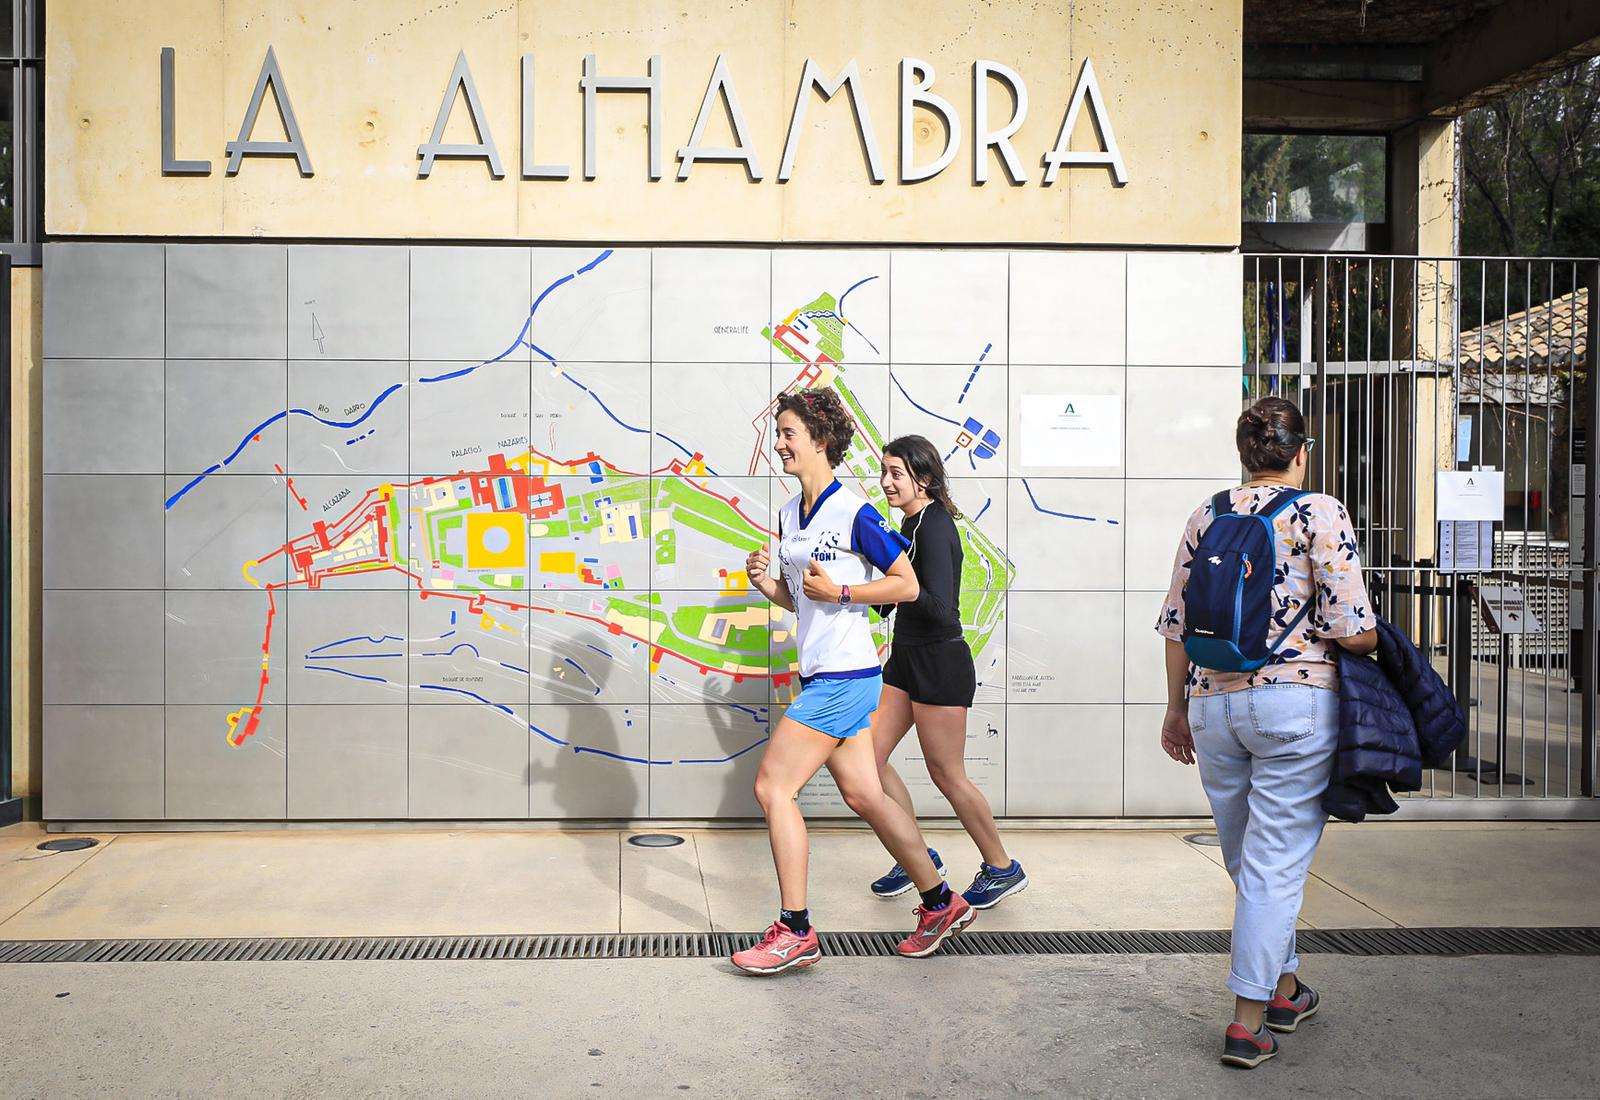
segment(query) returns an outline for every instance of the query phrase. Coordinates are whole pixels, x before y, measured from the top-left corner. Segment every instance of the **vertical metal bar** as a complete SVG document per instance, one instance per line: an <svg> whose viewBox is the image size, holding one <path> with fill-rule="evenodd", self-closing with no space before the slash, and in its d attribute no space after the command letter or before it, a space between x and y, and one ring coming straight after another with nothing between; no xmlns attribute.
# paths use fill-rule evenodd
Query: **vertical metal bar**
<svg viewBox="0 0 1600 1100"><path fill-rule="evenodd" d="M1439 351L1443 335L1440 317L1446 308L1444 271L1453 270L1453 261L1434 259L1434 382L1429 388L1429 404L1432 408L1434 431L1430 437L1429 468L1430 498L1435 505L1429 511L1430 536L1434 537L1434 553L1428 557L1432 562L1426 572L1418 571L1427 594L1422 597L1422 651L1431 669L1434 664L1434 612L1443 607L1435 595L1443 575L1438 572L1438 462L1440 454L1440 429L1438 425L1438 394L1442 385L1443 358ZM1452 329L1457 329L1455 284L1451 283L1449 308ZM1429 794L1435 782L1429 774Z"/></svg>
<svg viewBox="0 0 1600 1100"><path fill-rule="evenodd" d="M0 453L5 461L0 480L0 825L13 824L21 819L21 799L14 796L12 781L13 762L12 623L14 608L12 586L12 421L11 294L11 257L0 252L0 334Z"/></svg>
<svg viewBox="0 0 1600 1100"><path fill-rule="evenodd" d="M1554 501L1553 484L1554 448L1553 362L1555 351L1554 315L1556 302L1555 285L1555 263L1550 261L1548 268L1546 308L1547 328L1545 350L1546 382L1544 394L1543 432L1545 447L1544 488L1541 511L1542 531L1544 538L1542 588L1545 612L1541 637L1543 666L1541 679L1542 727L1543 731L1542 798L1551 794L1550 768L1550 703L1549 690L1552 667L1552 646L1555 601L1553 584L1554 550L1551 523Z"/></svg>
<svg viewBox="0 0 1600 1100"><path fill-rule="evenodd" d="M1566 437L1568 446L1566 460L1569 477L1567 506L1568 512L1568 569L1565 579L1569 609L1567 672L1570 681L1577 684L1582 656L1581 623L1573 631L1570 617L1573 593L1572 568L1577 565L1579 585L1583 582L1581 556L1574 562L1572 549L1582 528L1580 519L1578 530L1574 530L1571 514L1571 502L1576 496L1570 481L1575 465L1575 440L1579 425L1576 407L1580 392L1577 346L1583 320L1578 311L1578 266L1575 262L1570 265L1569 283L1573 299L1573 306L1570 335L1571 341L1566 354L1567 376L1569 380L1566 400L1568 408ZM1570 689L1564 693L1564 755L1565 797L1572 798L1572 750L1573 746L1572 693Z"/></svg>
<svg viewBox="0 0 1600 1100"><path fill-rule="evenodd" d="M1506 260L1501 325L1501 379L1499 392L1502 413L1501 452L1498 468L1503 472L1507 469L1506 452L1510 434L1508 372L1511 349L1509 338L1509 317L1511 300L1509 294L1512 261ZM1505 748L1508 743L1508 731L1499 716L1503 713L1509 714L1507 702L1497 696L1496 719L1496 737L1498 792L1497 797L1504 797ZM1505 668L1497 666L1497 693L1503 693L1509 681ZM1498 666L1503 666L1507 659L1508 647L1497 637L1498 657ZM1508 553L1511 549L1510 531L1505 530Z"/></svg>
<svg viewBox="0 0 1600 1100"><path fill-rule="evenodd" d="M1360 453L1363 475L1363 491L1362 510L1365 538L1362 542L1363 561L1370 562L1373 549L1373 478L1374 464L1372 456L1373 432L1373 389L1372 382L1374 363L1372 340L1373 292L1373 259L1367 258L1366 266L1367 306L1363 357L1368 365L1363 377L1363 446Z"/></svg>
<svg viewBox="0 0 1600 1100"><path fill-rule="evenodd" d="M1319 423L1318 435L1325 440L1328 435L1328 378L1329 326L1328 309L1332 290L1329 258L1325 253L1321 259L1320 284L1318 298L1321 307L1318 328L1318 353L1316 386ZM1318 490L1326 493L1329 489L1327 474L1327 448L1323 447L1318 462Z"/></svg>
<svg viewBox="0 0 1600 1100"><path fill-rule="evenodd" d="M1600 263L1587 264L1586 362L1583 377L1585 408L1586 465L1583 562L1584 618L1582 633L1581 769L1580 790L1584 797L1595 797L1596 710L1597 638L1597 614L1596 545L1600 531L1600 477L1595 476L1600 464L1600 392Z"/></svg>
<svg viewBox="0 0 1600 1100"><path fill-rule="evenodd" d="M1523 315L1524 343L1523 446L1522 567L1525 578L1530 582L1528 595L1531 596L1530 545L1531 536L1529 511L1531 498L1532 396L1528 389L1533 378L1532 345L1533 334L1532 261L1526 262L1524 310ZM1527 762L1527 634L1516 637L1519 663L1519 773L1522 777L1518 784L1517 795L1522 798L1526 794Z"/></svg>

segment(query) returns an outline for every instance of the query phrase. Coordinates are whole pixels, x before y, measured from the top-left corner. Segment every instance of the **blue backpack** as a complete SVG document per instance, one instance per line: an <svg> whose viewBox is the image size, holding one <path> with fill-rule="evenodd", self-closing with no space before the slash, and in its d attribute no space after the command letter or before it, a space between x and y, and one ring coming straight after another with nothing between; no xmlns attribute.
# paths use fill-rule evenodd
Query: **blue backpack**
<svg viewBox="0 0 1600 1100"><path fill-rule="evenodd" d="M1264 666L1314 606L1315 598L1307 602L1277 640L1269 646L1267 637L1272 615L1272 595L1277 570L1273 518L1306 492L1288 488L1274 497L1261 513L1235 513L1228 490L1213 497L1214 520L1201 539L1190 565L1190 575L1184 591L1185 625L1183 644L1189 659L1199 667L1226 672L1252 672Z"/></svg>

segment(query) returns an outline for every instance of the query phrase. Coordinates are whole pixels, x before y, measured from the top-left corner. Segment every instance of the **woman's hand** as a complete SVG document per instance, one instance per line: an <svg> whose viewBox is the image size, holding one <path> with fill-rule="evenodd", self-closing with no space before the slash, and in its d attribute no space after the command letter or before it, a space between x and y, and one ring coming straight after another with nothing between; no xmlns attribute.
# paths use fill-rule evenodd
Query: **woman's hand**
<svg viewBox="0 0 1600 1100"><path fill-rule="evenodd" d="M753 584L758 578L767 576L770 564L770 556L764 544L746 556L746 572Z"/></svg>
<svg viewBox="0 0 1600 1100"><path fill-rule="evenodd" d="M1186 709L1169 708L1162 723L1161 734L1161 745L1166 754L1178 763L1190 765L1195 764L1194 743Z"/></svg>
<svg viewBox="0 0 1600 1100"><path fill-rule="evenodd" d="M815 601L827 603L836 603L841 593L840 587L833 582L829 576L814 559L811 559L803 579L803 592L806 597Z"/></svg>

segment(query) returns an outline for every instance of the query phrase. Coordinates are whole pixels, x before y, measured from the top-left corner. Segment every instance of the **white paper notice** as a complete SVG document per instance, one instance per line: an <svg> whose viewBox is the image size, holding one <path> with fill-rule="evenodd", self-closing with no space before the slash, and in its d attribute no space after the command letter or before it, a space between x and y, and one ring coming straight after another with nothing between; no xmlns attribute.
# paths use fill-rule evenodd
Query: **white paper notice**
<svg viewBox="0 0 1600 1100"><path fill-rule="evenodd" d="M1021 463L1022 467L1116 467L1122 464L1122 398L1116 395L1023 394L1020 399Z"/></svg>
<svg viewBox="0 0 1600 1100"><path fill-rule="evenodd" d="M1494 526L1491 522L1455 521L1440 521L1439 528L1438 561L1440 573L1470 573L1493 570Z"/></svg>
<svg viewBox="0 0 1600 1100"><path fill-rule="evenodd" d="M1488 521L1503 522L1505 502L1504 472L1496 470L1473 470L1469 471L1439 471L1436 475L1437 519L1441 521Z"/></svg>

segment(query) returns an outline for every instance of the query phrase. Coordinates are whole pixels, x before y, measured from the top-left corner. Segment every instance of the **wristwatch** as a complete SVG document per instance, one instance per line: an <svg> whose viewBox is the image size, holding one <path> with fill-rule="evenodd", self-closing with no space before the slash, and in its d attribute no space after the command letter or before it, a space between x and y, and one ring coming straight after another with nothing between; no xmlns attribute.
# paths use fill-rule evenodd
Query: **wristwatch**
<svg viewBox="0 0 1600 1100"><path fill-rule="evenodd" d="M850 589L849 585L841 585L838 601L840 605L849 605L852 601Z"/></svg>

